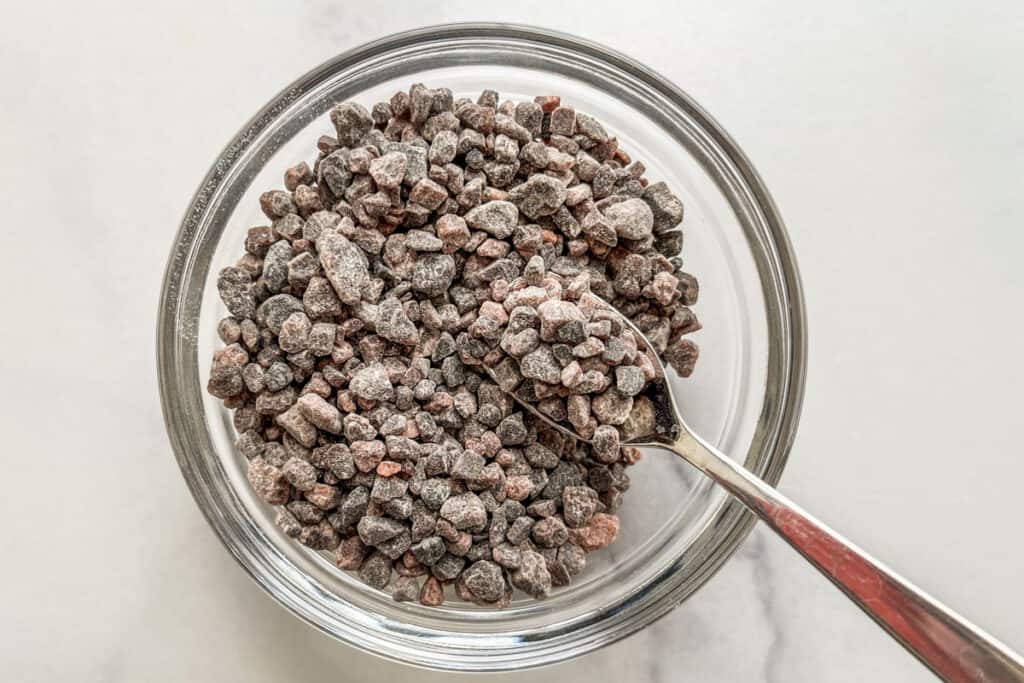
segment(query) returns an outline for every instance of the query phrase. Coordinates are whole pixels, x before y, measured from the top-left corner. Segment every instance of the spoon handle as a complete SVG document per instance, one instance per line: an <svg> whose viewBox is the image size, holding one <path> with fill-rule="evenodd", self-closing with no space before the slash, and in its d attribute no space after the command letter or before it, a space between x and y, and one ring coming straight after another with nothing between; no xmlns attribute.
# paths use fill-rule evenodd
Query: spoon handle
<svg viewBox="0 0 1024 683"><path fill-rule="evenodd" d="M700 469L748 507L908 650L944 681L959 683L1024 682L1024 660L1001 643L895 573L792 502L775 489L694 435L685 432L669 449Z"/></svg>

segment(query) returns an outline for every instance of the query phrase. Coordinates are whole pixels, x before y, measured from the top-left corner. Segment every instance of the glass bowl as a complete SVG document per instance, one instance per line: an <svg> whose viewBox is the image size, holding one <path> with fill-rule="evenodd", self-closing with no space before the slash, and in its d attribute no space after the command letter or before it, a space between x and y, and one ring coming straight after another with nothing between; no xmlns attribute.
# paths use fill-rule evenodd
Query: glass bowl
<svg viewBox="0 0 1024 683"><path fill-rule="evenodd" d="M173 244L163 285L158 331L159 382L167 430L182 471L196 501L227 548L261 587L300 618L346 643L393 660L431 668L470 671L512 670L553 663L605 646L652 623L697 590L735 550L752 525L751 515L681 460L653 451L630 470L633 484L621 509L621 531L614 545L589 555L586 571L545 600L516 599L508 610L490 610L449 600L441 609L398 602L334 567L331 559L288 540L273 524L273 510L255 498L245 478L244 458L235 452L230 413L204 391L211 353L217 346L216 323L226 312L216 294L216 273L241 255L247 228L265 222L256 199L263 190L280 186L285 167L314 157L317 137L332 130L325 113L335 103L353 98L368 106L415 82L451 88L458 97L493 88L512 100L550 93L601 120L633 158L645 161L651 181L664 180L685 201L686 269L700 278L702 295L695 309L705 328L694 335L702 351L693 377L678 382L683 411L693 428L771 483L778 481L797 425L805 371L804 308L796 266L780 217L756 172L722 128L675 86L642 65L598 45L550 31L518 26L473 24L434 27L398 34L347 52L301 76L255 115L226 147L199 186Z"/></svg>

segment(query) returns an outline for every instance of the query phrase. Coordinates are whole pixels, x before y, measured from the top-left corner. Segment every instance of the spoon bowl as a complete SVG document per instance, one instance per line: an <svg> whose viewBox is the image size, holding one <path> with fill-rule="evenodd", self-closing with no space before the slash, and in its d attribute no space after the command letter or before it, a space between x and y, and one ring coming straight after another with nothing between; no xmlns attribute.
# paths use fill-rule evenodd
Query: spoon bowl
<svg viewBox="0 0 1024 683"><path fill-rule="evenodd" d="M592 293L587 293L591 300L600 304L604 309L605 314L613 317L623 326L630 330L636 340L638 349L643 349L656 373L656 377L649 381L642 393L642 397L648 401L651 416L642 420L628 420L620 429L621 438L620 443L625 446L646 447L663 447L675 442L683 430L688 431L678 409L678 402L666 374L667 369L660 360L657 351L646 336L630 319L623 315L607 301ZM590 444L593 440L582 435L568 423L555 420L537 409L530 400L513 390L504 392L521 407L554 429L574 439ZM490 379L501 387L501 382L490 365L482 364L483 369ZM639 407L634 406L634 413L638 413Z"/></svg>

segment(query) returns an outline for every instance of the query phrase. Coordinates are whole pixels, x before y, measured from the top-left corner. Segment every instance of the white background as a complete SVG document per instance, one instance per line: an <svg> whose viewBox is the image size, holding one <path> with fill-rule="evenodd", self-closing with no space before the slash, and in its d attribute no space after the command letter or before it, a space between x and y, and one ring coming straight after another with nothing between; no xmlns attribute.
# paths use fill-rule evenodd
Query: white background
<svg viewBox="0 0 1024 683"><path fill-rule="evenodd" d="M443 680L348 649L298 622L250 582L208 529L183 484L164 434L157 398L154 358L155 305L166 254L188 198L223 144L254 111L294 77L342 50L397 30L446 21L486 19L526 22L572 32L621 50L674 80L719 119L752 158L783 211L802 269L809 311L811 357L803 421L781 488L1017 649L1024 649L1020 481L1024 475L1021 425L1024 216L1024 6L1020 2L702 3L445 2L220 2L179 0L172 3L5 3L0 24L0 482L0 670L9 681ZM638 636L580 660L503 680L572 683L589 680L810 682L929 681L931 676L768 532L758 528L728 566L682 608Z"/></svg>

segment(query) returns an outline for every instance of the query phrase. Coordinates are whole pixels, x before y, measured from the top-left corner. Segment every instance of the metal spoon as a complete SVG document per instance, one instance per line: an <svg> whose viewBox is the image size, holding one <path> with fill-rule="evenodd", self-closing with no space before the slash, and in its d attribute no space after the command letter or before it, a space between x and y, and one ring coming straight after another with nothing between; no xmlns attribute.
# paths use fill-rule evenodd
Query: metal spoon
<svg viewBox="0 0 1024 683"><path fill-rule="evenodd" d="M624 445L660 448L675 453L713 479L746 506L832 582L894 638L945 682L1024 682L1024 660L1006 646L886 567L701 438L687 426L679 411L670 383L665 380L666 369L645 336L626 318L605 302L610 312L633 331L639 343L643 343L659 375L643 393L654 403L653 428L646 434L625 435ZM557 430L588 443L568 424L556 423L514 392L508 393L517 403ZM491 368L484 368L495 379Z"/></svg>

